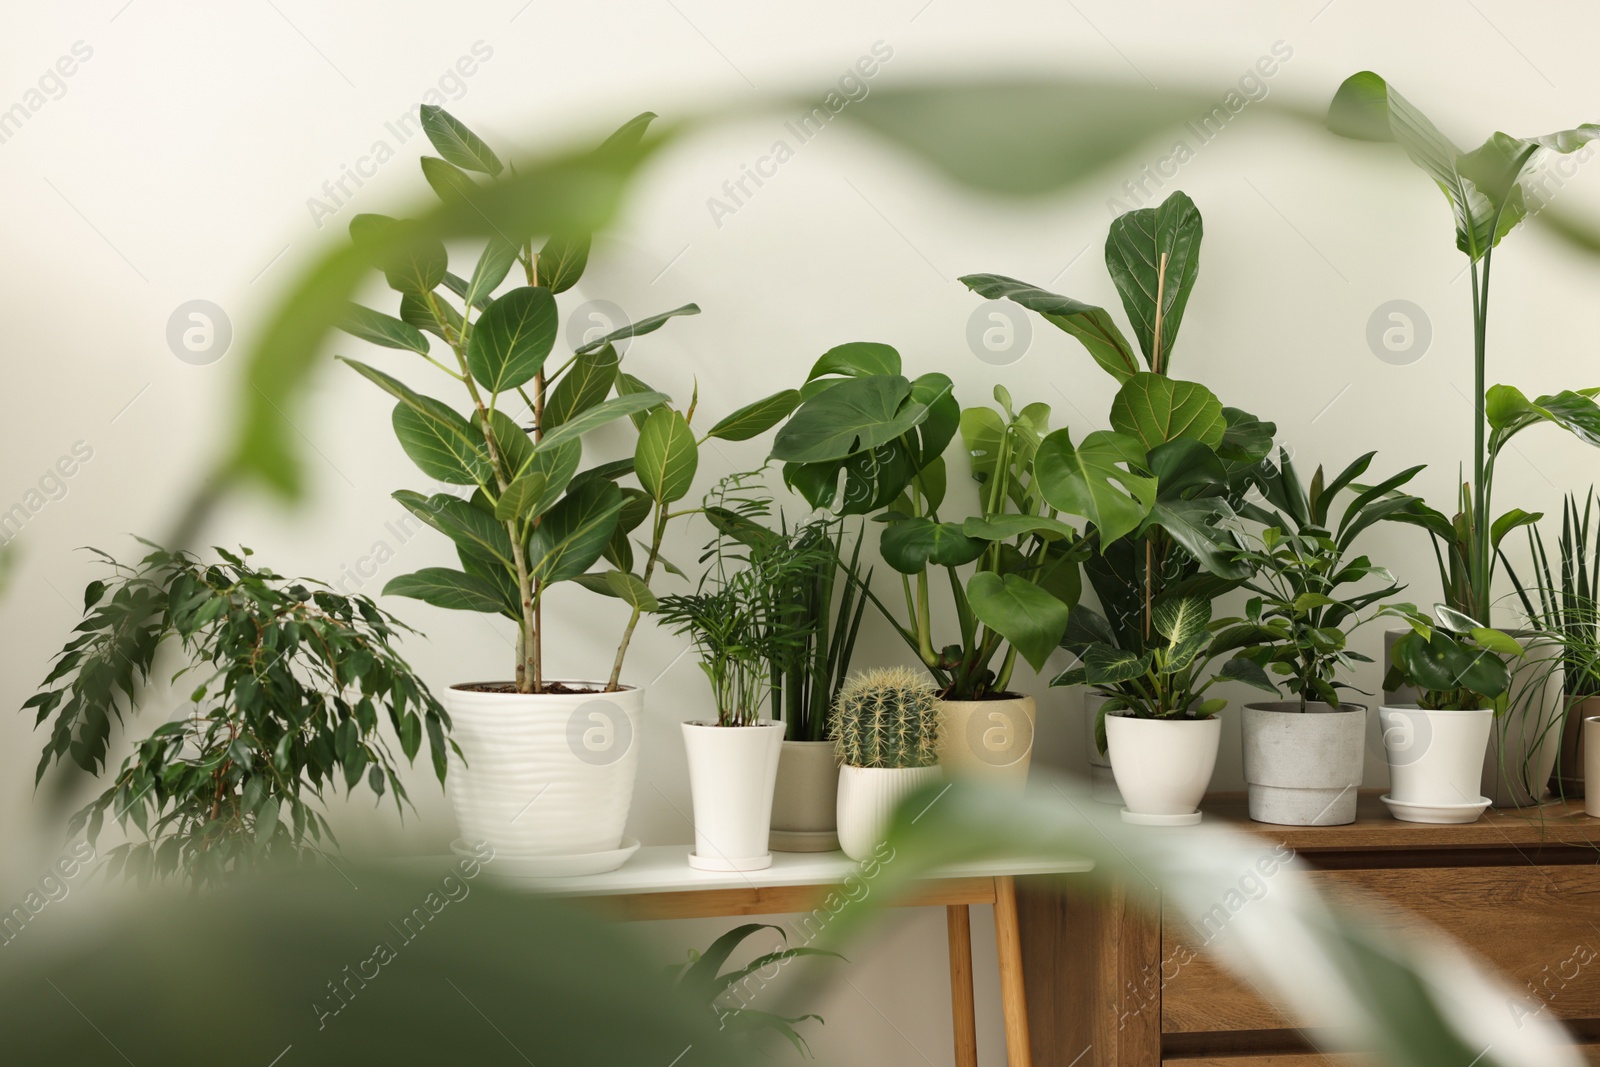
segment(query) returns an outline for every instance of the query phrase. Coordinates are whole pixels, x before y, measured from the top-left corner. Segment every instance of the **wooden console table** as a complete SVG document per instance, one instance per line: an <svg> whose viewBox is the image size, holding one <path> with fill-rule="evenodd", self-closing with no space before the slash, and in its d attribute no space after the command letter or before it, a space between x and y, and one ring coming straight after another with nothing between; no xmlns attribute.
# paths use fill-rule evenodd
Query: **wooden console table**
<svg viewBox="0 0 1600 1067"><path fill-rule="evenodd" d="M630 921L818 912L848 884L871 886L871 877L841 853L774 853L774 864L765 870L741 873L706 872L688 867L689 845L643 847L618 872L521 884L556 895L587 898L611 918ZM969 905L994 904L1008 1067L1029 1067L1030 1044L1015 879L1024 876L1050 876L1091 871L1093 864L1086 859L981 862L945 868L894 902L897 906L944 905L947 915L956 1067L977 1067ZM1039 885L1056 885L1055 877L1036 877Z"/></svg>
<svg viewBox="0 0 1600 1067"><path fill-rule="evenodd" d="M1343 827L1283 827L1249 822L1244 795L1215 795L1203 807L1207 819L1227 819L1259 835L1266 846L1288 845L1312 868L1311 878L1333 898L1358 894L1384 902L1373 918L1401 930L1422 918L1452 936L1499 970L1514 990L1527 993L1527 1008L1560 1018L1574 1031L1591 1063L1600 1063L1600 819L1585 818L1580 800L1519 812L1488 812L1474 824L1441 827L1393 821L1374 793L1361 795L1357 822ZM1131 887L1105 889L1024 882L1018 894L1034 1064L1043 1067L1353 1067L1363 1059L1313 1053L1301 1034L1324 1020L1295 1017L1236 980L1202 947L1205 939L1183 918ZM1163 981L1163 960L1185 960Z"/></svg>

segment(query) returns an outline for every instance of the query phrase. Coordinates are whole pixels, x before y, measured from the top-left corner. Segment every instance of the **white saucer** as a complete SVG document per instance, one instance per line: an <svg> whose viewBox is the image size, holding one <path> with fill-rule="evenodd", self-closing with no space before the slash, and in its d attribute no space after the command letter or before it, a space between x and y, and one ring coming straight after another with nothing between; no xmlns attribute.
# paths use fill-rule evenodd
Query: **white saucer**
<svg viewBox="0 0 1600 1067"><path fill-rule="evenodd" d="M1492 801L1489 797L1480 797L1477 801L1452 804L1424 804L1396 801L1386 794L1379 798L1387 807L1394 818L1401 821L1432 824L1462 824L1475 822Z"/></svg>
<svg viewBox="0 0 1600 1067"><path fill-rule="evenodd" d="M1121 817L1124 822L1137 825L1170 827L1175 826L1186 826L1198 824L1202 821L1202 814L1198 811L1186 814L1172 815L1144 814L1134 813L1123 807Z"/></svg>
<svg viewBox="0 0 1600 1067"><path fill-rule="evenodd" d="M514 855L498 851L493 859L484 864L486 870L493 876L521 880L560 878L607 873L618 869L640 848L640 840L625 836L617 849L574 855ZM478 854L462 839L457 839L451 843L452 852L461 857L478 858Z"/></svg>

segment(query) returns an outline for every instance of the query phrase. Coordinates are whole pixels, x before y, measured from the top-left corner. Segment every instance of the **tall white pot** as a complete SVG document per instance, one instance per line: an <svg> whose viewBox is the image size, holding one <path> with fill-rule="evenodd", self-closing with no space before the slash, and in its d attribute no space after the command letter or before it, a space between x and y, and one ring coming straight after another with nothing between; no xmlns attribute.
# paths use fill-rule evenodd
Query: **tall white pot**
<svg viewBox="0 0 1600 1067"><path fill-rule="evenodd" d="M612 854L621 844L637 771L643 690L630 687L606 694L601 683L566 682L566 686L590 688L593 692L529 694L477 690L457 684L444 692L442 701L453 720L452 737L463 753L450 752L447 791L464 840L487 841L498 854L514 857ZM602 860L596 874L619 865L625 857Z"/></svg>
<svg viewBox="0 0 1600 1067"><path fill-rule="evenodd" d="M714 871L755 871L772 865L769 842L776 775L785 729L781 722L763 721L751 726L720 726L713 722L686 722L681 724L686 748L695 830L695 848L688 858L691 867Z"/></svg>
<svg viewBox="0 0 1600 1067"><path fill-rule="evenodd" d="M1490 709L1452 710L1429 710L1411 706L1384 706L1379 709L1380 725L1390 776L1390 789L1385 800L1395 818L1408 822L1451 823L1475 821L1489 800L1479 795L1480 779L1494 717Z"/></svg>
<svg viewBox="0 0 1600 1067"><path fill-rule="evenodd" d="M1554 642L1534 639L1527 632L1514 635L1524 642L1529 654L1513 666L1509 709L1496 719L1482 767L1480 789L1498 807L1519 807L1535 805L1543 800L1560 751L1564 710L1564 671L1559 656L1560 646Z"/></svg>
<svg viewBox="0 0 1600 1067"><path fill-rule="evenodd" d="M1114 714L1106 717L1109 755L1116 783L1126 803L1121 815L1125 821L1149 825L1190 825L1200 822L1199 805L1212 776L1220 743L1221 721L1215 716L1208 718L1143 719Z"/></svg>
<svg viewBox="0 0 1600 1067"><path fill-rule="evenodd" d="M1242 720L1243 770L1248 789L1248 809L1251 820L1278 825L1343 825L1355 822L1358 790L1362 780L1367 717L1365 705L1344 704L1337 708L1322 702L1308 702L1303 712L1299 700L1246 704Z"/></svg>
<svg viewBox="0 0 1600 1067"><path fill-rule="evenodd" d="M865 768L846 765L840 768L837 813L838 835L841 849L852 859L865 860L883 839L894 810L902 800L922 786L941 777L942 769L938 766L911 768Z"/></svg>

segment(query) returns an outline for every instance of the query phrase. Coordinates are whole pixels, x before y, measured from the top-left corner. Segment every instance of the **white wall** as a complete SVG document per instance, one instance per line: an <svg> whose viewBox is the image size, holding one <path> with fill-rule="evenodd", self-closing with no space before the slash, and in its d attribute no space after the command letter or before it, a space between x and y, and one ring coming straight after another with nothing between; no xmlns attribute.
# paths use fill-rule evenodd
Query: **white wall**
<svg viewBox="0 0 1600 1067"><path fill-rule="evenodd" d="M24 501L61 456L93 450L22 531L23 562L0 606L0 707L21 705L76 618L79 591L96 570L78 545L131 553L130 533L158 535L226 433L242 349L293 272L358 212L394 208L421 191L416 135L319 228L308 201L390 135L385 126L445 77L450 109L496 144L542 145L652 109L669 118L703 106L751 106L751 117L680 145L646 176L622 224L600 244L579 293L615 301L636 317L695 299L706 311L636 344L633 370L681 397L698 378L704 410L715 414L798 379L827 346L861 338L895 343L912 369L949 372L964 403L982 403L996 380L1024 399L1045 399L1080 433L1103 425L1111 385L1072 340L1039 322L1027 357L1000 370L976 359L963 339L975 299L952 279L971 270L1004 272L1110 307L1119 306L1099 261L1112 195L1171 148L1163 137L1067 197L1017 204L974 199L849 129L834 129L805 146L736 213L714 221L706 201L781 136L787 112L761 112L760 101L792 91L809 100L880 40L893 49L873 88L974 73L1104 76L1223 95L1278 41L1293 53L1266 84L1273 99L1320 110L1343 75L1368 67L1385 74L1465 145L1498 128L1528 135L1591 120L1600 79L1587 46L1598 16L1576 3L1539 5L1537 21L1509 0L1197 4L878 2L753 5L719 0L344 4L100 1L15 9L0 37L0 107L40 105L0 147L7 385L0 397L0 511ZM1203 380L1228 402L1276 420L1301 463L1339 465L1375 447L1380 471L1428 462L1418 485L1442 508L1470 441L1470 308L1444 200L1404 162L1249 110L1168 182L1191 193L1207 219L1201 277L1186 316L1176 372ZM311 402L295 419L310 456L311 498L296 512L260 498L234 500L207 536L218 544L249 543L278 570L334 578L385 542L395 556L360 589L452 555L431 533L402 543L386 524L403 516L390 491L424 484L391 437L387 399L330 360L361 345L331 341ZM942 917L931 911L902 915L847 968L812 1039L819 1053L895 1062L949 1063ZM1510 237L1497 270L1491 375L1535 392L1597 383L1589 302L1600 267L1532 231ZM688 798L676 721L705 713L707 689L676 638L643 631L627 677L651 685L645 761L631 831L653 842L686 841ZM431 635L406 647L434 683L505 675L510 659L506 627L400 600L385 605ZM22 716L0 720L0 842L24 869L60 836L32 792L39 737ZM1529 433L1503 467L1500 504L1548 509L1595 477L1595 454L1550 433ZM575 591L554 595L548 657L575 675L602 672L623 618L615 605ZM439 790L419 772L413 791L422 813L403 827L362 800L335 814L361 849L437 850L452 832ZM177 360L163 338L170 313L196 297L224 307L236 331L232 351L208 367ZM1397 297L1426 309L1433 347L1409 367L1381 363L1363 337L1372 310ZM1023 668L1021 682L1041 696L1041 745L1070 765L1082 760L1076 696L1046 689ZM1377 530L1366 545L1429 602L1436 594L1430 553L1420 534ZM990 950L979 946L984 1063L1001 1055ZM76 44L93 53L45 99L26 94ZM1595 207L1596 178L1582 168L1559 194L1563 206ZM728 445L701 466L701 487L759 450ZM656 930L673 955L715 932L699 923ZM1236 728L1230 714L1218 786L1239 788ZM859 653L864 664L905 658L881 627ZM454 84L447 72L479 42L493 54ZM705 530L679 531L675 557L691 560ZM1375 666L1356 681L1378 688Z"/></svg>

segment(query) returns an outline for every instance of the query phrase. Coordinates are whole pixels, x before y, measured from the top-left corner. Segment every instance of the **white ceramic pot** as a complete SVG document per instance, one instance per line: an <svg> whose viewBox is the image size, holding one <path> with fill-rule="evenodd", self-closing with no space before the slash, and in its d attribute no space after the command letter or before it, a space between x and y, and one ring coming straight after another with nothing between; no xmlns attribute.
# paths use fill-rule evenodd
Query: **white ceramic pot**
<svg viewBox="0 0 1600 1067"><path fill-rule="evenodd" d="M1245 704L1242 719L1243 770L1248 789L1248 807L1250 819L1269 824L1305 826L1350 824L1355 821L1358 791L1363 775L1367 711L1364 705L1344 704L1337 709L1324 702L1308 702L1303 713L1299 700Z"/></svg>
<svg viewBox="0 0 1600 1067"><path fill-rule="evenodd" d="M836 821L839 762L834 742L785 740L781 747L773 802L770 848L776 851L801 852L831 851L838 848Z"/></svg>
<svg viewBox="0 0 1600 1067"><path fill-rule="evenodd" d="M1106 718L1109 755L1116 783L1126 803L1121 815L1125 821L1149 825L1193 825L1202 819L1198 807L1209 784L1220 745L1221 720L1215 716L1208 718L1141 719L1113 713Z"/></svg>
<svg viewBox="0 0 1600 1067"><path fill-rule="evenodd" d="M943 768L936 766L913 768L865 768L846 765L840 767L837 806L837 822L840 847L851 859L864 860L871 855L875 847L883 841L894 810L903 799L924 785L941 777Z"/></svg>
<svg viewBox="0 0 1600 1067"><path fill-rule="evenodd" d="M785 731L783 723L766 720L750 726L720 726L713 722L682 722L693 806L695 849L688 857L691 867L715 871L754 871L771 866L769 841L776 774Z"/></svg>
<svg viewBox="0 0 1600 1067"><path fill-rule="evenodd" d="M1003 698L977 701L939 701L938 745L940 763L950 776L1021 788L1025 785L1032 757L1036 720L1036 704L1033 697L1011 694Z"/></svg>
<svg viewBox="0 0 1600 1067"><path fill-rule="evenodd" d="M1482 768L1480 789L1498 807L1521 807L1539 804L1544 798L1560 752L1563 714L1564 670L1559 658L1560 646L1552 641L1540 640L1525 632L1512 635L1524 642L1529 654L1514 664L1509 692L1510 706L1505 714L1496 718Z"/></svg>
<svg viewBox="0 0 1600 1067"><path fill-rule="evenodd" d="M452 685L441 698L453 722L451 734L463 756L450 752L447 791L464 841L487 841L497 853L512 857L597 857L597 870L583 870L583 861L576 859L577 873L597 873L616 868L636 775L644 692L634 687L604 694L602 683L569 682L565 685L591 687L594 692L530 694L482 691Z"/></svg>
<svg viewBox="0 0 1600 1067"><path fill-rule="evenodd" d="M1084 707L1083 726L1088 763L1090 768L1091 798L1098 802L1123 807L1123 798L1117 786L1108 754L1100 751L1096 737L1096 721L1101 707L1108 698L1091 690L1086 690L1083 697Z"/></svg>
<svg viewBox="0 0 1600 1067"><path fill-rule="evenodd" d="M1479 795L1481 772L1493 722L1493 712L1488 709L1460 710L1428 710L1410 706L1391 707L1386 705L1379 708L1380 726L1390 774L1390 790L1385 799L1396 819L1418 822L1473 822L1490 801Z"/></svg>

